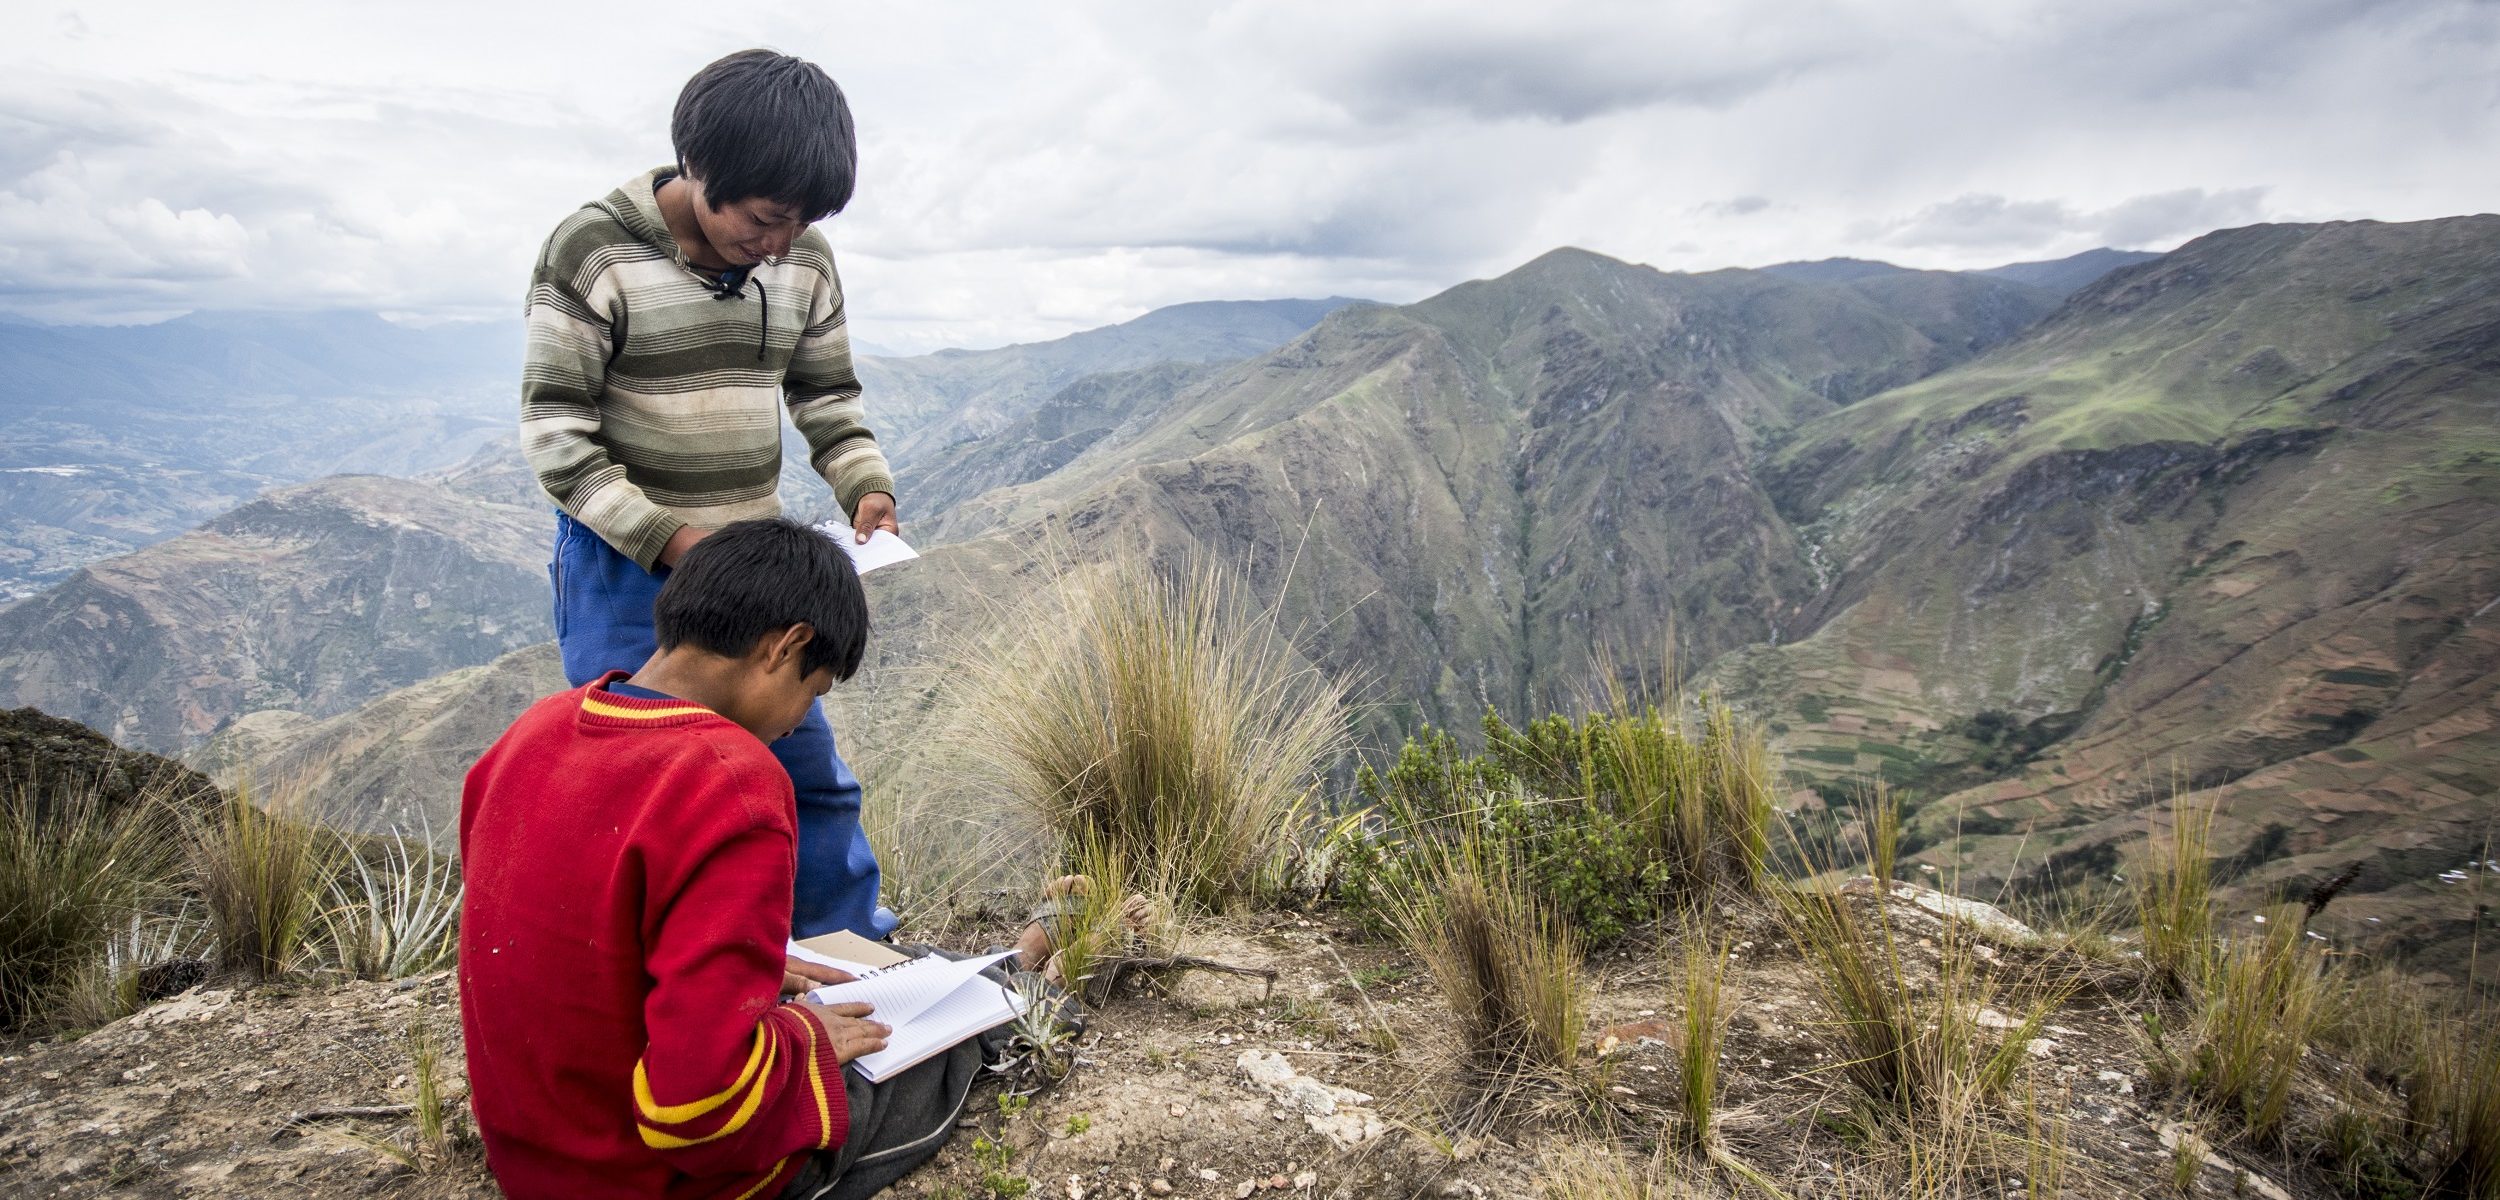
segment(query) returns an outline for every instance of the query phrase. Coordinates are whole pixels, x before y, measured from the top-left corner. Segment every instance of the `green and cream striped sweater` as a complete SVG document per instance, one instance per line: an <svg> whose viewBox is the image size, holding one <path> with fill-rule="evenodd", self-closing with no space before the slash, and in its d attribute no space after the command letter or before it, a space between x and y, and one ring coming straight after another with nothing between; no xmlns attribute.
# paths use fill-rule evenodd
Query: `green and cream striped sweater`
<svg viewBox="0 0 2500 1200"><path fill-rule="evenodd" d="M658 208L654 187L674 170L664 167L639 176L560 223L540 253L529 295L520 429L524 452L548 496L622 552L649 569L677 529L779 515L780 413L783 403L846 514L867 494L893 490L891 472L863 416L860 386L853 370L840 286L827 240L812 227L798 238L787 255L752 269L739 293L721 298L681 255Z"/></svg>

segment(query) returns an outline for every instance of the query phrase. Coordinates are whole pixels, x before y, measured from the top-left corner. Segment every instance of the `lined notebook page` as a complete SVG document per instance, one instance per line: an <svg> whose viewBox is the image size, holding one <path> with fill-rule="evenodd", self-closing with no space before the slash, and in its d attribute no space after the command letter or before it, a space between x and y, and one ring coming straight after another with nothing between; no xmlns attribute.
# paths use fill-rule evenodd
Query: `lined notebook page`
<svg viewBox="0 0 2500 1200"><path fill-rule="evenodd" d="M1022 994L977 975L916 1016L909 1024L896 1027L885 1049L852 1062L872 1082L881 1081L930 1058L979 1033L1018 1017L1030 1004Z"/></svg>
<svg viewBox="0 0 2500 1200"><path fill-rule="evenodd" d="M863 974L855 982L823 986L807 994L811 1002L829 1005L864 1001L872 1006L871 1018L894 1027L898 1036L924 1012L978 977L980 971L1016 953L1011 950L983 957L953 960L933 955ZM991 990L999 990L997 984L982 980Z"/></svg>

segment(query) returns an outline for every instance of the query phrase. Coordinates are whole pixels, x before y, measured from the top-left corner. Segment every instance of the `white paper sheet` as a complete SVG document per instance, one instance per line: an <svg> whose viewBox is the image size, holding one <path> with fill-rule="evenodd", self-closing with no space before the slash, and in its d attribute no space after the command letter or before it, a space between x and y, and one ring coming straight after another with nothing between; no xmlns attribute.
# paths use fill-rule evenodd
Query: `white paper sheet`
<svg viewBox="0 0 2500 1200"><path fill-rule="evenodd" d="M871 1018L895 1028L898 1034L927 1010L978 977L980 971L1016 953L1011 950L983 957L953 960L933 955L864 974L856 982L823 986L807 994L810 1002L827 1005L866 1001L872 1006ZM993 983L983 982L991 992L1001 990Z"/></svg>
<svg viewBox="0 0 2500 1200"><path fill-rule="evenodd" d="M853 527L839 521L828 521L814 528L836 541L851 558L856 571L863 575L879 568L919 557L918 553L896 535L882 528L874 530L865 544L858 543Z"/></svg>

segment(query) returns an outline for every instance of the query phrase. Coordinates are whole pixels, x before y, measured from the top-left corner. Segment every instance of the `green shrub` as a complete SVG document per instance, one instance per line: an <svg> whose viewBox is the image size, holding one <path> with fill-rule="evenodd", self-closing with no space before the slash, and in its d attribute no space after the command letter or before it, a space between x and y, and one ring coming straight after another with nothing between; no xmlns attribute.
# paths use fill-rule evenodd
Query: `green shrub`
<svg viewBox="0 0 2500 1200"><path fill-rule="evenodd" d="M1516 727L1489 710L1483 721L1485 752L1469 756L1450 733L1428 727L1408 740L1387 772L1358 771L1359 795L1379 820L1331 851L1341 860L1340 893L1360 919L1382 928L1387 899L1412 884L1422 848L1448 845L1461 836L1481 837L1512 860L1518 880L1590 944L1605 944L1677 907L1725 890L1752 892L1761 885L1773 782L1759 732L1740 723L1724 705L1704 704L1697 723L1656 706L1635 706L1618 698L1610 710L1575 720L1557 715Z"/></svg>

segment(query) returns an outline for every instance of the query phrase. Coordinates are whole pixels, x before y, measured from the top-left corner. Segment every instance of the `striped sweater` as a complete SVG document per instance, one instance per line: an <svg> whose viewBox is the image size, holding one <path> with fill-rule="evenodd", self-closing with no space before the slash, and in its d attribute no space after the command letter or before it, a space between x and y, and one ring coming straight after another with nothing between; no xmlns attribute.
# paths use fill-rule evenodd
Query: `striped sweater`
<svg viewBox="0 0 2500 1200"><path fill-rule="evenodd" d="M648 570L672 536L686 524L704 528L779 514L780 412L783 403L846 514L867 494L893 491L891 472L863 415L860 385L853 371L841 291L828 242L817 229L805 230L785 256L753 268L739 293L721 298L682 256L658 207L654 189L675 171L663 167L641 175L560 223L541 251L528 296L520 430L524 452L549 498Z"/></svg>

